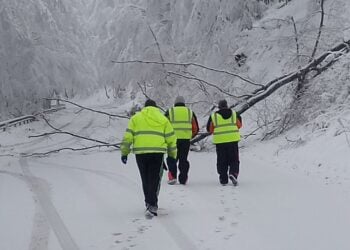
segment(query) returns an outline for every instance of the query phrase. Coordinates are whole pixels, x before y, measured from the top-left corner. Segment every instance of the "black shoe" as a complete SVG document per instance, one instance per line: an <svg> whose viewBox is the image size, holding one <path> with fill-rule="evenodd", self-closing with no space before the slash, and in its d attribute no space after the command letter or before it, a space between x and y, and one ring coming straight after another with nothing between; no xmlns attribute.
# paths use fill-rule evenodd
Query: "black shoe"
<svg viewBox="0 0 350 250"><path fill-rule="evenodd" d="M237 186L238 184L237 178L233 175L229 175L229 178L234 186Z"/></svg>
<svg viewBox="0 0 350 250"><path fill-rule="evenodd" d="M155 216L159 215L157 214L158 208L159 207L155 206L149 205L147 209L149 212Z"/></svg>
<svg viewBox="0 0 350 250"><path fill-rule="evenodd" d="M188 176L182 176L180 173L179 178L179 183L183 185L186 185L187 184Z"/></svg>
<svg viewBox="0 0 350 250"><path fill-rule="evenodd" d="M219 180L220 184L224 186L228 184L228 178L226 174L226 176L222 175L220 177L219 175Z"/></svg>

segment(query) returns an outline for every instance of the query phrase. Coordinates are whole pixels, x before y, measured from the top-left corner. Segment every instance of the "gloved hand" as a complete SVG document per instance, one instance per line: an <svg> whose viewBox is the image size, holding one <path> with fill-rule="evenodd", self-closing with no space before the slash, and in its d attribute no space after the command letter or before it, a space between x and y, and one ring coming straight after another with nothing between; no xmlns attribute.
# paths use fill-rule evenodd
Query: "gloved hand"
<svg viewBox="0 0 350 250"><path fill-rule="evenodd" d="M126 164L127 162L127 157L128 156L125 155L121 156L121 160L123 164Z"/></svg>

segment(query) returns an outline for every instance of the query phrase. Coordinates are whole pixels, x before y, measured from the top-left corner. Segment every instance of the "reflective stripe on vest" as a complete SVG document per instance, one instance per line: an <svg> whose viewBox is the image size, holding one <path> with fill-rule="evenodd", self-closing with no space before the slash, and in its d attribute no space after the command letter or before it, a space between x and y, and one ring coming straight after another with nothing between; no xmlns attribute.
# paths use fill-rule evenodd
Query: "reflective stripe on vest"
<svg viewBox="0 0 350 250"><path fill-rule="evenodd" d="M191 139L192 135L192 121L193 115L192 111L188 108L183 106L175 106L177 107L172 107L169 111L169 119L174 129L176 137L179 139Z"/></svg>
<svg viewBox="0 0 350 250"><path fill-rule="evenodd" d="M167 152L167 146L165 142L165 137L168 137L174 135L173 131L172 133L165 134L162 132L147 130L140 130L136 131L136 132L129 129L127 131L134 135L134 140L133 147L132 149L135 154L156 152L165 153Z"/></svg>
<svg viewBox="0 0 350 250"><path fill-rule="evenodd" d="M233 142L240 141L240 135L239 130L236 123L237 119L236 112L232 110L232 115L230 119L223 119L223 118L220 114L216 113L212 114L211 118L214 126L213 141L214 144L224 143L229 142Z"/></svg>

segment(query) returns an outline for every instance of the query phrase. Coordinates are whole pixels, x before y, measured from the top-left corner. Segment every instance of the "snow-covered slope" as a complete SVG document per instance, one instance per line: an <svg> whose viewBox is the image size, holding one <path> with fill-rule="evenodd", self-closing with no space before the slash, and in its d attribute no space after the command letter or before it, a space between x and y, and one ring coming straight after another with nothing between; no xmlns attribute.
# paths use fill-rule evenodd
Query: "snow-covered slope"
<svg viewBox="0 0 350 250"><path fill-rule="evenodd" d="M337 125L333 124L327 133L315 132L308 134L301 130L296 129L286 136L262 143L242 141L239 186L220 186L216 171L216 156L214 151L197 153L191 151L189 158L191 165L188 185L167 185L164 174L159 199L159 216L150 221L144 218L143 196L138 171L134 157L130 155L127 166L120 163L120 152L101 149L80 152L64 151L44 157L21 158L18 153L45 152L66 147L76 148L91 145L89 142L65 135L53 135L49 137L27 138L27 136L40 134L51 129L43 120L0 133L0 222L0 249L6 250L29 249L97 249L131 249L154 250L203 249L282 250L308 249L327 250L331 249L348 250L350 243L348 232L350 225L350 184L348 131L344 131L337 136L333 134ZM111 142L119 142L128 120L112 120L102 115L80 110L72 106L47 117L52 125L63 130ZM97 98L89 100L89 106L96 109L104 108L112 113L121 113L125 107L108 105ZM343 114L343 119L350 120L350 113ZM11 153L14 157L4 156Z"/></svg>
<svg viewBox="0 0 350 250"><path fill-rule="evenodd" d="M36 1L26 0L2 0L0 7L0 104L1 121L10 115L19 115L23 112L27 114L42 107L41 98L48 97L55 90L63 95L66 91L70 97L78 92L84 93L96 84L95 69L88 56L86 44L87 35L85 30L81 28L79 17L73 11L70 3L65 5L62 0L40 0Z"/></svg>

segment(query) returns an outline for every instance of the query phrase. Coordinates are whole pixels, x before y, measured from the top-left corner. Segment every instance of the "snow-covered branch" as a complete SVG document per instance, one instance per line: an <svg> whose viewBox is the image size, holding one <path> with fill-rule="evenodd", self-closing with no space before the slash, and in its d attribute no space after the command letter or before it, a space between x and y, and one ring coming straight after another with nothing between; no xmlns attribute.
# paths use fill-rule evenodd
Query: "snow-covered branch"
<svg viewBox="0 0 350 250"><path fill-rule="evenodd" d="M236 77L250 84L257 86L261 86L263 85L254 82L246 77L244 77L238 74L224 70L212 68L207 66L196 63L188 62L190 63L185 63L167 62L147 61L140 60L136 60L120 61L112 60L113 63L122 64L136 63L149 64L168 65L181 66L186 67L193 66L198 67L211 71L215 72L222 73L235 77Z"/></svg>
<svg viewBox="0 0 350 250"><path fill-rule="evenodd" d="M101 114L106 115L110 117L115 117L129 119L129 117L124 115L111 114L106 112L97 110L82 106L78 104L67 100L56 98L44 98L47 100L52 100L56 101L65 102L81 108L90 111L95 112Z"/></svg>
<svg viewBox="0 0 350 250"><path fill-rule="evenodd" d="M76 151L80 151L92 149L96 148L109 147L113 147L116 145L114 144L109 144L105 145L95 145L86 147L78 148L74 148L66 147L53 150L45 152L34 153L28 154L22 154L22 157L41 157L54 153L58 153L65 150Z"/></svg>

